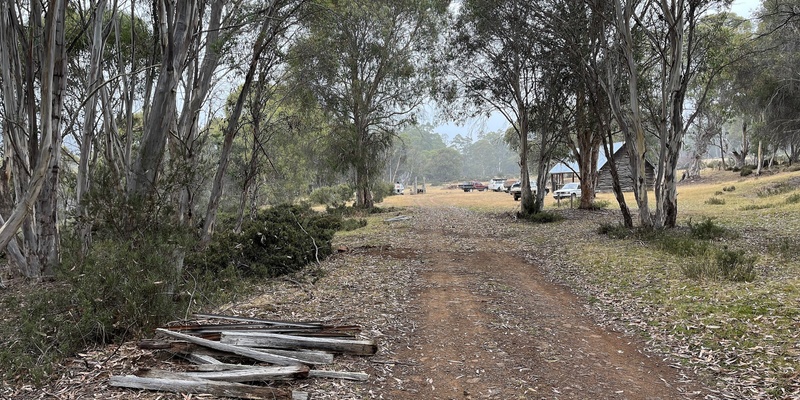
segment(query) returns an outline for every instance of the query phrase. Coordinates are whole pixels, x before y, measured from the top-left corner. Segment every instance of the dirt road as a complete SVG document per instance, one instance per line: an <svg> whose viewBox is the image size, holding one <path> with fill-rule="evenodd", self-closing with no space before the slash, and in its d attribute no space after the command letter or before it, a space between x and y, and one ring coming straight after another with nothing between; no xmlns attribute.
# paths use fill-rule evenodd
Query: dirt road
<svg viewBox="0 0 800 400"><path fill-rule="evenodd" d="M680 369L669 367L670 362L646 353L641 339L602 328L590 315L599 315L584 300L553 281L554 271L564 264L551 256L570 243L561 243L559 234L548 234L544 243L527 240L535 232L556 232L571 221L547 227L514 221L510 214L475 212L439 203L431 196L416 196L417 206L399 211L412 218L338 237L336 245L349 249L298 276L270 281L253 297L224 306L211 312L272 319L317 320L363 325L365 335L379 341L379 353L372 357L342 356L325 369L369 372L367 383L320 379L270 383L309 392L314 400L411 399L685 399L716 398ZM44 388L22 387L5 397L16 399L187 399L186 395L112 388L108 386L108 376L129 374L142 367L182 369L184 361L139 348L134 342L93 350L67 361L58 373L61 378Z"/></svg>
<svg viewBox="0 0 800 400"><path fill-rule="evenodd" d="M484 216L454 207L433 207L429 204L416 210L413 221L398 227L395 244L372 251L397 258L416 258L423 266L414 289L414 305L407 316L415 328L406 343L395 344L396 359L401 361L381 390L388 399L662 399L703 398L704 389L656 357L645 355L638 340L599 327L588 315L583 302L564 288L547 280L535 262L526 262L525 251L505 224L496 224Z"/></svg>

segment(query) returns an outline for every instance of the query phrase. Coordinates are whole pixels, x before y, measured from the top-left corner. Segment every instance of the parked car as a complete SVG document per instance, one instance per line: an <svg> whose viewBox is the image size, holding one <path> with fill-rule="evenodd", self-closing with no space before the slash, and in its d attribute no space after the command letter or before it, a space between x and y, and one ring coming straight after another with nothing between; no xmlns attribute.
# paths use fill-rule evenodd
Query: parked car
<svg viewBox="0 0 800 400"><path fill-rule="evenodd" d="M494 191L498 192L504 190L504 185L507 179L503 178L493 178L488 185L488 189Z"/></svg>
<svg viewBox="0 0 800 400"><path fill-rule="evenodd" d="M488 190L488 186L479 181L470 181L466 182L463 182L457 186L465 192L469 192L475 190L481 191L485 191Z"/></svg>
<svg viewBox="0 0 800 400"><path fill-rule="evenodd" d="M521 198L521 182L518 181L512 185L509 189L509 193L513 196L514 200L517 201ZM532 180L528 182L530 182L531 191L534 196L538 193L538 186L536 181ZM549 193L549 189L545 188L545 193Z"/></svg>
<svg viewBox="0 0 800 400"><path fill-rule="evenodd" d="M580 184L577 182L571 182L566 184L560 189L554 192L554 198L558 200L562 198L573 198L580 197L581 193Z"/></svg>
<svg viewBox="0 0 800 400"><path fill-rule="evenodd" d="M404 193L404 189L405 189L403 184L399 182L396 182L394 185L394 191L393 189L394 194L399 195L403 195Z"/></svg>

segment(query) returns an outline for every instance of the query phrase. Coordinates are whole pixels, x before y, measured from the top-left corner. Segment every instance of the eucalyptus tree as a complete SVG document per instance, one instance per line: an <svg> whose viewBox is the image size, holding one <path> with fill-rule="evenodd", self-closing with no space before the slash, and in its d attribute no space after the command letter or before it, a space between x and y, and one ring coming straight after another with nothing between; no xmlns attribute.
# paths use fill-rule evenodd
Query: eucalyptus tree
<svg viewBox="0 0 800 400"><path fill-rule="evenodd" d="M696 103L697 117L689 134L691 155L690 164L686 171L687 177L695 177L699 175L703 159L712 140L722 135L724 125L730 122L735 113L737 104L743 104L742 96L748 85L740 79L744 74L751 75L742 71L754 69L753 58L757 56L753 49L754 40L751 23L735 14L724 12L705 16L698 27L698 32L714 42L714 46L709 46L706 50L706 66L698 70L698 78L689 85L688 96L692 100L697 99Z"/></svg>
<svg viewBox="0 0 800 400"><path fill-rule="evenodd" d="M440 0L345 0L333 2L316 1L317 11L304 25L300 37L291 50L291 63L295 81L311 95L332 121L331 125L333 166L343 173L352 176L356 192L356 206L369 208L373 206L371 187L384 169L385 153L391 146L398 129L414 121L415 112L431 86L434 66L430 59L437 41L442 21L448 2Z"/></svg>
<svg viewBox="0 0 800 400"><path fill-rule="evenodd" d="M529 158L530 146L529 139L534 131L530 119L533 108L537 105L542 75L546 65L539 33L540 21L540 6L534 2L518 0L465 0L455 10L455 19L448 45L450 79L443 89L444 97L452 101L461 99L463 108L473 111L473 116L492 111L500 112L511 124L517 144L522 192L521 203L521 213L526 214L537 213L542 205L533 198L530 186ZM541 177L547 170L538 172Z"/></svg>
<svg viewBox="0 0 800 400"><path fill-rule="evenodd" d="M756 79L760 84L745 86L752 103L744 103L742 109L755 111L750 114L757 123L753 137L761 142L765 140L769 147L783 149L790 162L797 162L800 157L800 117L797 112L797 108L800 103L800 85L797 78L800 69L797 64L800 60L800 46L797 42L800 38L800 2L793 0L765 2L762 6L758 31L760 38L758 47L762 52L758 57L754 57L751 63L758 63ZM748 104L756 107L746 108Z"/></svg>
<svg viewBox="0 0 800 400"><path fill-rule="evenodd" d="M52 0L42 3L33 1L29 8L9 0L2 0L0 4L0 81L2 85L2 107L3 175L2 183L3 208L0 212L8 217L0 217L0 249L6 249L17 270L26 277L35 278L51 275L58 260L57 191L62 124L63 96L67 82L66 72L65 20L66 0ZM16 240L19 228L23 231L21 241Z"/></svg>
<svg viewBox="0 0 800 400"><path fill-rule="evenodd" d="M616 61L607 65L604 83L615 118L625 134L634 182L634 194L639 207L640 224L645 227L667 228L676 226L678 209L676 182L676 169L686 130L696 116L696 109L685 114L687 93L691 82L697 78L698 72L707 65L707 50L713 46L697 29L703 16L713 7L724 4L725 0L680 0L666 1L644 0L613 0L614 12L611 24L613 35L605 38L610 56ZM647 196L648 184L645 171L646 137L649 131L658 141L655 185L656 211L652 216ZM624 84L626 95L622 95L620 83ZM702 96L694 101L703 103L706 97Z"/></svg>
<svg viewBox="0 0 800 400"><path fill-rule="evenodd" d="M272 0L258 8L258 12L254 14L258 29L254 31L255 37L252 46L239 95L230 112L224 131L224 136L219 156L219 162L213 180L201 235L201 244L205 245L209 243L213 232L220 200L223 194L223 182L229 162L233 141L239 130L240 121L246 102L249 97L254 84L266 84L268 79L272 79L282 60L282 48L287 46L287 32L296 25L298 16L306 1L300 0ZM262 67L259 81L259 66Z"/></svg>

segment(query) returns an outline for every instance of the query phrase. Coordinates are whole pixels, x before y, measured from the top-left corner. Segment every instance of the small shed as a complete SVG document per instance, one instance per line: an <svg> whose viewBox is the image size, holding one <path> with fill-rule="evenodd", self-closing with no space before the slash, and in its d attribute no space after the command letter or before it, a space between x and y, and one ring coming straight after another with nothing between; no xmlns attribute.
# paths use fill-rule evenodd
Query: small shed
<svg viewBox="0 0 800 400"><path fill-rule="evenodd" d="M613 144L613 151L612 158L615 160L620 179L620 183L624 192L633 191L633 182L629 158L625 142L617 142ZM549 172L554 186L559 186L570 181L574 182L579 179L577 162L560 162L553 167ZM601 149L598 155L598 177L596 187L596 192L609 192L613 190L610 166L603 150ZM646 160L645 170L647 183L651 188L655 180L655 168L652 163Z"/></svg>
<svg viewBox="0 0 800 400"><path fill-rule="evenodd" d="M623 192L629 192L633 191L634 181L632 176L630 160L627 150L626 144L623 142L614 143L614 152L612 156L616 164L620 182ZM596 187L596 192L609 192L613 191L613 181L610 170L610 166L606 159L603 151L601 151L602 164L598 163L600 165ZM655 181L655 167L649 160L645 159L645 171L647 186L652 189Z"/></svg>

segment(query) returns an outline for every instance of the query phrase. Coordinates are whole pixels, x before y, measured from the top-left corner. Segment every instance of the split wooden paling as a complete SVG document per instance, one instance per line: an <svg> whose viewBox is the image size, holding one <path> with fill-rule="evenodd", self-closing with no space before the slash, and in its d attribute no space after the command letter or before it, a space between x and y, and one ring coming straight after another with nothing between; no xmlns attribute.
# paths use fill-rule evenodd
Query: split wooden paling
<svg viewBox="0 0 800 400"><path fill-rule="evenodd" d="M223 321L225 323L199 323L175 325L156 329L164 339L145 340L139 343L139 348L165 351L183 358L192 363L182 372L168 371L156 369L139 369L134 375L111 376L109 384L116 387L195 394L206 394L224 397L255 399L263 398L292 400L309 398L309 393L242 382L258 383L311 378L325 378L364 381L370 376L362 372L321 370L316 367L333 363L334 354L346 354L364 356L374 355L377 351L377 344L372 340L357 339L361 329L354 325L337 326L314 322L276 321L211 314L195 314L196 318ZM250 363L226 363L219 359L247 359Z"/></svg>

